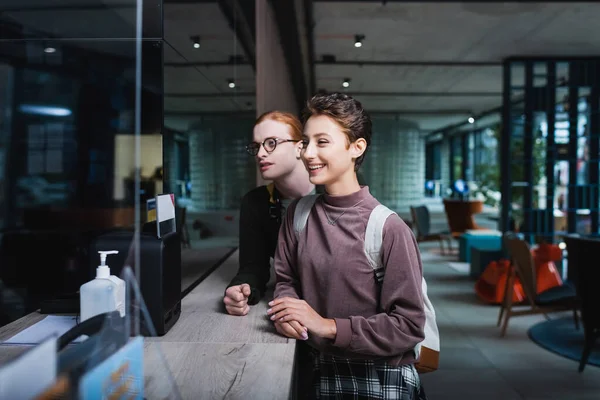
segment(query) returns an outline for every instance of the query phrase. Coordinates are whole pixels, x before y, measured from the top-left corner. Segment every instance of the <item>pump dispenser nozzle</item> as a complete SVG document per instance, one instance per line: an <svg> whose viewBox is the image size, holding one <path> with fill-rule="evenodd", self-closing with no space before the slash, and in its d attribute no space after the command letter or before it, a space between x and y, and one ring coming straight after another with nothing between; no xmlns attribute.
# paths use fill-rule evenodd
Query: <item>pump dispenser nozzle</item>
<svg viewBox="0 0 600 400"><path fill-rule="evenodd" d="M98 251L99 255L100 253L101 262L101 266L102 266L106 265L106 261L107 255L112 254L118 254L118 251L114 250L110 251Z"/></svg>
<svg viewBox="0 0 600 400"><path fill-rule="evenodd" d="M107 255L112 254L118 254L118 251L114 250L110 251L98 251L99 255L100 253L101 263L97 269L97 278L106 278L111 275L110 274L110 270L108 266L106 265L106 261Z"/></svg>

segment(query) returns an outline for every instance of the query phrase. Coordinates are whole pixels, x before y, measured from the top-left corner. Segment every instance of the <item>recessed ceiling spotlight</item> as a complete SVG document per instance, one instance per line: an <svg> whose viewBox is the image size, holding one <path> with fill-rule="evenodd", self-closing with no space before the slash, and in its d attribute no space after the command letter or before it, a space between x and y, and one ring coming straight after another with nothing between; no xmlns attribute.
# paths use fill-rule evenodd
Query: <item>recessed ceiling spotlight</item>
<svg viewBox="0 0 600 400"><path fill-rule="evenodd" d="M363 35L357 35L359 34L355 35L355 41L354 46L358 48L362 47L362 42L365 38L365 36Z"/></svg>
<svg viewBox="0 0 600 400"><path fill-rule="evenodd" d="M192 41L193 45L193 47L197 49L200 48L200 39L198 35L193 35L195 36L191 36L190 39Z"/></svg>
<svg viewBox="0 0 600 400"><path fill-rule="evenodd" d="M233 79L229 79L228 82L228 87L232 89L236 87L236 85Z"/></svg>
<svg viewBox="0 0 600 400"><path fill-rule="evenodd" d="M475 120L473 117L469 117L468 120L469 123L472 124L476 121Z"/></svg>
<svg viewBox="0 0 600 400"><path fill-rule="evenodd" d="M53 47L46 47L44 50L45 53L50 54L57 52L55 51L57 50Z"/></svg>
<svg viewBox="0 0 600 400"><path fill-rule="evenodd" d="M348 88L350 85L350 78L345 78L343 81L342 85L344 88Z"/></svg>

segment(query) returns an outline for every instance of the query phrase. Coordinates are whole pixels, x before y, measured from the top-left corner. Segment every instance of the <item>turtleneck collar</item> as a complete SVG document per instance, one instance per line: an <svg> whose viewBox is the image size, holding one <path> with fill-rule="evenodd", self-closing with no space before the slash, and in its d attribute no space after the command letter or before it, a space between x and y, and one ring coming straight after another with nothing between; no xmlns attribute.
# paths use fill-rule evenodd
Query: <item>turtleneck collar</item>
<svg viewBox="0 0 600 400"><path fill-rule="evenodd" d="M347 195L339 196L332 196L325 192L323 195L324 204L325 203L334 207L338 207L345 208L354 206L358 202L368 198L370 194L368 186L362 186L360 190L356 192Z"/></svg>

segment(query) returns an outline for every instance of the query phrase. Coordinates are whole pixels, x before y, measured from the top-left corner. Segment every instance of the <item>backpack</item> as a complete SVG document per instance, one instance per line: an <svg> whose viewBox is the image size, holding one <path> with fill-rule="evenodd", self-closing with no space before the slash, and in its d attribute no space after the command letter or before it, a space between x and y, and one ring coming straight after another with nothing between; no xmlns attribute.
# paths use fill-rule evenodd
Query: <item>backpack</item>
<svg viewBox="0 0 600 400"><path fill-rule="evenodd" d="M440 345L439 332L436 321L435 311L427 295L427 284L423 277L422 288L426 320L424 329L425 337L414 349L416 362L415 366L419 374L438 370ZM380 285L384 279L385 269L382 261L381 252L383 229L386 221L389 216L395 213L385 206L380 204L372 210L366 229L364 249L369 263L373 269L377 281ZM316 200L320 194L304 196L297 203L294 215L294 230L297 237L304 228L311 210Z"/></svg>

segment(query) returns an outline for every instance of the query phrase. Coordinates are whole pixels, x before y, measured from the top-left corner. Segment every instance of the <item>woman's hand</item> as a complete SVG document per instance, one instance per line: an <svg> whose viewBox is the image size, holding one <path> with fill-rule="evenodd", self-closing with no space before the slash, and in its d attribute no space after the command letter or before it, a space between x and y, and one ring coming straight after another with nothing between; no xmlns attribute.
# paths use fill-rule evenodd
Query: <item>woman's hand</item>
<svg viewBox="0 0 600 400"><path fill-rule="evenodd" d="M297 321L309 331L317 336L331 339L335 339L336 333L336 325L334 320L322 318L314 309L303 300L286 297L273 300L269 303L270 309L266 312L274 322L284 322Z"/></svg>
<svg viewBox="0 0 600 400"><path fill-rule="evenodd" d="M275 322L275 327L278 333L284 336L298 340L308 340L308 333L306 328L296 321L291 321L289 322Z"/></svg>

